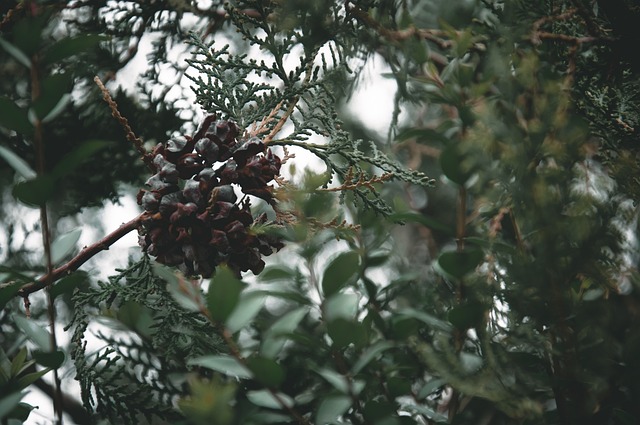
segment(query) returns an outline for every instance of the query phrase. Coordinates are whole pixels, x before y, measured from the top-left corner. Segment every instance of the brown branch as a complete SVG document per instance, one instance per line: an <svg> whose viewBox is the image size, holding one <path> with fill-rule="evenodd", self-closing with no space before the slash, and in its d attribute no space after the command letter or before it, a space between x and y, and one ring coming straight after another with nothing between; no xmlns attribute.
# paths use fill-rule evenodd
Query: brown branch
<svg viewBox="0 0 640 425"><path fill-rule="evenodd" d="M143 213L130 221L121 225L120 227L97 242L84 248L75 257L65 264L55 269L31 283L25 285L17 292L16 296L24 297L45 287L48 280L54 282L64 276L76 270L82 265L98 253L104 250L108 250L111 245L130 232L138 228L145 217L147 213ZM0 289L7 286L14 284L14 282L0 284Z"/></svg>
<svg viewBox="0 0 640 425"><path fill-rule="evenodd" d="M0 23L0 31L4 31L5 26L12 22L11 21L15 19L15 15L24 8L24 2L17 4L14 8L13 8L9 10L8 11Z"/></svg>
<svg viewBox="0 0 640 425"><path fill-rule="evenodd" d="M417 28L413 26L400 30L391 30L385 27L375 20L367 13L353 4L347 3L348 13L352 14L355 18L365 25L371 28L384 38L391 41L398 42L413 38L425 39L437 45L440 49L445 50L449 49L454 46L454 41L446 38L454 34L458 36L462 34L462 30L453 32L440 29L426 28ZM447 59L436 52L429 52L429 59L435 63L443 66L447 64ZM480 51L486 50L486 46L481 43L473 43L473 49Z"/></svg>
<svg viewBox="0 0 640 425"><path fill-rule="evenodd" d="M297 95L292 98L285 112L274 127L272 131L264 138L263 142L266 146L269 144L282 128L289 118L293 113L298 102L301 96ZM310 60L307 67L305 77L302 82L301 87L305 87L309 82L311 78L313 65L313 60ZM279 109L280 105L279 103L276 107ZM317 49L315 53L317 54Z"/></svg>
<svg viewBox="0 0 640 425"><path fill-rule="evenodd" d="M357 180L354 179L352 166L347 170L347 174L344 179L345 180L343 184L339 186L330 188L320 188L315 190L319 192L339 192L349 190L354 190L361 187L367 187L370 191L375 191L373 184L388 181L394 177L393 173L384 173L379 176L374 176L367 180L366 181L364 173L360 173Z"/></svg>
<svg viewBox="0 0 640 425"><path fill-rule="evenodd" d="M549 32L540 31L533 34L532 41L536 44L540 44L541 40L553 40L565 42L576 45L580 45L585 43L589 43L601 41L605 39L591 36L578 37L562 34L553 33Z"/></svg>
<svg viewBox="0 0 640 425"><path fill-rule="evenodd" d="M549 16L545 16L535 21L532 27L532 32L530 37L531 41L534 45L539 45L544 40L554 40L568 43L576 45L580 45L585 43L589 43L603 41L611 41L612 39L608 37L602 37L594 36L594 29L591 24L587 19L587 17L583 16L580 10L576 8L571 8L560 14ZM548 23L572 18L576 13L580 13L584 20L591 35L589 36L578 37L564 34L552 33L554 32L541 31L542 26Z"/></svg>
<svg viewBox="0 0 640 425"><path fill-rule="evenodd" d="M584 22L588 32L590 35L595 36L600 34L600 29L596 22L594 21L594 17L590 11L585 7L584 3L580 0L569 0L574 6L576 11L580 16Z"/></svg>
<svg viewBox="0 0 640 425"><path fill-rule="evenodd" d="M98 86L103 94L103 97L109 106L112 112L112 116L117 119L125 131L127 140L133 143L136 149L141 156L143 161L151 171L155 173L157 171L155 166L153 163L153 158L146 150L143 145L143 140L137 137L131 128L127 119L121 115L118 109L117 104L112 98L108 90L104 85L98 76L95 76L94 81Z"/></svg>

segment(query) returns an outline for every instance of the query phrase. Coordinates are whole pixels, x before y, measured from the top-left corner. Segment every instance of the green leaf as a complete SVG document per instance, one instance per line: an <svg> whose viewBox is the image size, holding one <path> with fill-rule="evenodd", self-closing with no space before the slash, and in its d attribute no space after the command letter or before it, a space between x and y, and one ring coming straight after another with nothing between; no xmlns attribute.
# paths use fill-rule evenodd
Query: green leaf
<svg viewBox="0 0 640 425"><path fill-rule="evenodd" d="M364 326L360 323L344 319L337 319L327 324L327 331L335 346L342 349L350 344L358 345L362 343L366 340L366 332Z"/></svg>
<svg viewBox="0 0 640 425"><path fill-rule="evenodd" d="M347 378L339 373L333 370L326 368L322 368L315 371L320 375L336 389L342 393L349 394L349 384Z"/></svg>
<svg viewBox="0 0 640 425"><path fill-rule="evenodd" d="M450 144L443 149L440 155L439 161L443 172L446 177L453 182L461 186L465 184L469 177L468 173L464 172L461 166L462 166L463 157L459 154L458 150L454 144Z"/></svg>
<svg viewBox="0 0 640 425"><path fill-rule="evenodd" d="M70 76L64 73L49 75L41 81L40 94L38 98L33 101L32 110L38 119L42 120L53 111L62 99L64 95L70 93L72 86L72 81Z"/></svg>
<svg viewBox="0 0 640 425"><path fill-rule="evenodd" d="M452 308L448 313L448 319L454 326L460 330L464 330L475 327L481 324L483 320L485 312L485 308L484 305L478 302L469 302L467 303L458 305Z"/></svg>
<svg viewBox="0 0 640 425"><path fill-rule="evenodd" d="M21 108L17 105L9 98L5 96L0 96L0 126L4 127L22 134L31 134L33 130L33 127L28 118L27 111ZM19 159L24 165L21 169L26 169L27 173L22 173L1 151L8 151L7 148L0 146L0 155L3 156L25 179L35 177L35 173L23 160ZM12 155L15 156L11 151L8 152Z"/></svg>
<svg viewBox="0 0 640 425"><path fill-rule="evenodd" d="M297 271L294 269L287 266L281 265L272 266L266 267L263 271L259 276L261 282L280 281L289 281L297 275Z"/></svg>
<svg viewBox="0 0 640 425"><path fill-rule="evenodd" d="M17 293L24 283L17 281L7 286L0 289L0 310L4 309L6 305Z"/></svg>
<svg viewBox="0 0 640 425"><path fill-rule="evenodd" d="M267 295L261 292L249 292L241 294L240 299L236 307L227 319L226 324L227 329L232 333L237 332L249 324L261 310L267 297Z"/></svg>
<svg viewBox="0 0 640 425"><path fill-rule="evenodd" d="M363 412L366 421L370 423L382 423L386 424L388 422L382 420L392 417L396 414L396 408L395 404L391 402L386 400L373 399L367 401L364 407Z"/></svg>
<svg viewBox="0 0 640 425"><path fill-rule="evenodd" d="M331 423L346 412L351 407L352 401L350 396L346 395L334 395L332 396L328 396L323 399L318 408L316 415L316 419L315 423L320 424L324 424Z"/></svg>
<svg viewBox="0 0 640 425"><path fill-rule="evenodd" d="M374 267L378 267L383 265L389 260L390 256L390 252L376 252L366 256L364 263L366 268Z"/></svg>
<svg viewBox="0 0 640 425"><path fill-rule="evenodd" d="M263 385L267 387L277 387L281 385L285 378L285 372L281 365L280 365L275 361L271 359L259 356L254 356L247 359L247 365L253 374L255 379Z"/></svg>
<svg viewBox="0 0 640 425"><path fill-rule="evenodd" d="M293 399L289 396L285 394L280 392L273 394L268 390L258 390L256 391L251 391L247 392L247 399L254 404L258 406L263 407L275 409L282 409L281 402L286 406L293 407L295 403Z"/></svg>
<svg viewBox="0 0 640 425"><path fill-rule="evenodd" d="M417 396L419 400L423 399L429 396L435 391L443 386L447 383L444 379L437 378L431 380L424 385L419 391Z"/></svg>
<svg viewBox="0 0 640 425"><path fill-rule="evenodd" d="M12 56L21 64L27 68L31 68L31 61L26 54L19 49L14 45L5 40L4 38L0 37L0 46L8 53Z"/></svg>
<svg viewBox="0 0 640 425"><path fill-rule="evenodd" d="M445 273L456 279L460 279L473 270L481 263L484 258L484 254L483 251L476 249L467 249L463 251L453 251L441 253L438 259L438 265Z"/></svg>
<svg viewBox="0 0 640 425"><path fill-rule="evenodd" d="M44 52L42 61L46 64L53 63L69 57L77 55L98 45L100 42L108 40L108 37L104 35L90 34L86 34L73 37L66 37L58 41L51 46Z"/></svg>
<svg viewBox="0 0 640 425"><path fill-rule="evenodd" d="M432 421L444 423L448 423L448 418L444 415L437 412L431 408L425 405L407 405L404 407L408 410L421 414L425 416Z"/></svg>
<svg viewBox="0 0 640 425"><path fill-rule="evenodd" d="M112 142L101 140L88 140L81 144L63 157L55 166L51 174L54 178L58 179L72 172L84 163L87 159L91 159L96 153L112 144Z"/></svg>
<svg viewBox="0 0 640 425"><path fill-rule="evenodd" d="M7 163L21 176L25 179L32 179L37 176L36 172L30 167L28 163L7 148L0 146L0 157L4 158ZM2 114L2 107L2 98L0 98L0 114Z"/></svg>
<svg viewBox="0 0 640 425"><path fill-rule="evenodd" d="M413 382L411 379L398 376L392 376L386 378L386 384L387 390L391 396L391 398L394 398L410 394L412 394L412 386Z"/></svg>
<svg viewBox="0 0 640 425"><path fill-rule="evenodd" d="M359 270L360 257L355 251L348 251L340 254L331 261L324 272L322 283L322 287L325 297L328 297L337 292L352 281L356 276Z"/></svg>
<svg viewBox="0 0 640 425"><path fill-rule="evenodd" d="M181 274L178 274L168 267L154 262L153 267L155 275L167 282L167 289L177 303L183 308L188 311L195 312L199 312L204 302L200 288L193 284L182 276Z"/></svg>
<svg viewBox="0 0 640 425"><path fill-rule="evenodd" d="M10 419L7 421L7 425L21 425L25 423L34 407L28 403L20 402L12 411L9 416Z"/></svg>
<svg viewBox="0 0 640 425"><path fill-rule="evenodd" d="M12 34L14 45L27 56L30 57L40 50L42 46L42 32L44 28L49 22L51 15L48 11L40 8L40 13L32 15L29 14L18 20L12 28L11 34Z"/></svg>
<svg viewBox="0 0 640 425"><path fill-rule="evenodd" d="M302 307L285 314L266 330L264 334L264 341L262 344L260 351L261 355L271 358L275 357L282 349L288 339L286 335L294 331L300 322L306 315L308 311L307 307Z"/></svg>
<svg viewBox="0 0 640 425"><path fill-rule="evenodd" d="M35 361L39 364L47 368L53 369L57 369L63 364L65 359L65 355L63 351L59 350L51 352L46 352L35 350L32 354Z"/></svg>
<svg viewBox="0 0 640 425"><path fill-rule="evenodd" d="M41 175L32 179L17 183L13 188L12 193L15 198L26 205L32 207L41 207L55 195L55 182L51 176L45 175Z"/></svg>
<svg viewBox="0 0 640 425"><path fill-rule="evenodd" d="M40 350L45 351L52 351L50 336L49 332L32 320L19 315L14 315L13 318L14 323L20 328L29 339L37 345Z"/></svg>
<svg viewBox="0 0 640 425"><path fill-rule="evenodd" d="M18 379L16 385L20 388L26 388L35 382L39 379L46 374L52 370L48 368L43 370L31 373L21 377Z"/></svg>
<svg viewBox="0 0 640 425"><path fill-rule="evenodd" d="M71 102L72 96L68 93L66 93L61 96L59 100L52 109L48 112L46 116L41 119L42 123L47 123L52 121L62 113Z"/></svg>
<svg viewBox="0 0 640 425"><path fill-rule="evenodd" d="M59 263L61 261L75 249L83 229L77 228L59 236L52 242L51 247L51 251L52 263L55 264Z"/></svg>
<svg viewBox="0 0 640 425"><path fill-rule="evenodd" d="M243 379L249 379L253 377L253 374L247 367L240 363L233 357L225 355L208 355L191 359L187 361L187 364L191 366L198 366L213 370L231 376Z"/></svg>
<svg viewBox="0 0 640 425"><path fill-rule="evenodd" d="M324 312L323 316L327 321L331 321L340 318L351 320L355 319L358 309L359 295L352 293L336 293L327 299L324 305Z"/></svg>
<svg viewBox="0 0 640 425"><path fill-rule="evenodd" d="M405 317L409 317L417 319L430 326L435 329L441 330L447 332L453 331L453 327L449 323L427 313L410 308L405 308L399 311L398 310L396 317L400 318Z"/></svg>
<svg viewBox="0 0 640 425"><path fill-rule="evenodd" d="M395 346L395 344L389 341L378 341L367 349L353 366L352 369L352 374L355 375L357 374L370 362L383 352Z"/></svg>
<svg viewBox="0 0 640 425"><path fill-rule="evenodd" d="M23 346L20 350L12 360L11 365L10 376L16 376L20 374L23 370L26 362L27 352L27 348Z"/></svg>
<svg viewBox="0 0 640 425"><path fill-rule="evenodd" d="M3 395L0 399L0 419L8 418L7 417L19 403L26 394L26 392L14 392L14 393Z"/></svg>
<svg viewBox="0 0 640 425"><path fill-rule="evenodd" d="M71 274L66 276L57 282L51 287L50 292L51 296L55 298L61 295L72 292L78 285L88 282L88 274L83 271L76 271Z"/></svg>
<svg viewBox="0 0 640 425"><path fill-rule="evenodd" d="M208 310L213 320L224 322L232 312L238 303L241 293L245 286L227 266L220 266L217 270L210 283L207 294L207 304Z"/></svg>

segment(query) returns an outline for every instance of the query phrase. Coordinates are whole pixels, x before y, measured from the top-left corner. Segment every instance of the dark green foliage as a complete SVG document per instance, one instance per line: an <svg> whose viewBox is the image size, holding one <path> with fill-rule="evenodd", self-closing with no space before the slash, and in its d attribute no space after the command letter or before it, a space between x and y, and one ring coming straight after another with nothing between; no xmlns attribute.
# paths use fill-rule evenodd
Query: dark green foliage
<svg viewBox="0 0 640 425"><path fill-rule="evenodd" d="M99 282L98 286L76 292L72 300L76 307L70 327L73 331L74 350L72 354L85 407L107 417L124 419L127 423L138 423L138 415L157 416L169 419L178 417L171 405L185 392L185 376L188 370L187 361L202 354L220 351L220 340L215 335L214 328L198 314L182 310L167 290L167 283L154 275L149 257L145 256L105 282ZM102 330L90 331L88 327L100 317L118 329L117 333ZM89 331L107 345L95 351L88 352L85 340Z"/></svg>
<svg viewBox="0 0 640 425"><path fill-rule="evenodd" d="M14 201L47 207L51 221L119 196L119 182L142 185L149 173L109 108L87 83L97 73L106 80L132 60L142 38L155 32L148 64L133 93L112 90L119 110L148 148L179 133L196 134L195 139L175 138L157 148L161 178L152 178L140 197L143 244L154 254L158 242L181 261L158 261L170 265L184 261L182 245L158 237L146 239L153 220L166 221L154 195L203 193L242 210L247 228L237 240L234 262L222 256L203 270L185 262L186 275L143 256L105 281L95 282L90 273L75 271L77 230L44 241L55 265L64 267L49 293L56 305L28 292L47 270L29 245L17 243L15 235L33 236L43 226L7 222L0 273L0 419L28 417L22 391L49 371L31 373L36 363L68 373L64 355L70 352L84 407L97 422L215 424L505 424L632 424L640 414L640 310L637 237L639 92L638 61L631 46L637 44L637 1L555 1L427 0L281 1L251 0L204 6L198 1L120 2L7 2L0 28L0 153L7 190L2 214L13 214ZM342 105L365 78L372 57L385 62L384 76L398 83L389 132L373 134L354 117L343 117ZM267 147L274 150L294 177L286 182L273 166L259 186L232 178L252 158L268 163ZM285 246L251 277L241 275L253 240L280 240ZM214 146L195 129L201 107L235 133ZM71 347L54 346L41 320L55 309L73 336ZM310 151L327 166L324 172L305 171L286 147ZM224 242L187 225L179 236L221 248ZM191 178L206 168L216 192ZM183 75L192 85L196 105L178 85ZM33 301L28 320L16 294ZM251 206L232 186L256 197ZM64 15L69 32L57 31ZM251 142L236 150L236 139ZM27 338L37 349L23 349ZM179 161L185 154L197 164Z"/></svg>

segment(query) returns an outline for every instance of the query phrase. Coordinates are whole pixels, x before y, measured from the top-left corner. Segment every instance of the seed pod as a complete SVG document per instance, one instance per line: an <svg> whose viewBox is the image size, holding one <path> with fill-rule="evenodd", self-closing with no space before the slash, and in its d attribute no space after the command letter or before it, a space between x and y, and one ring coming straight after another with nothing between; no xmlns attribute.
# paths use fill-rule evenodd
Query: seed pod
<svg viewBox="0 0 640 425"><path fill-rule="evenodd" d="M183 136L178 136L173 138L172 138L167 142L166 147L166 151L173 153L183 153L183 150L186 148L188 140Z"/></svg>
<svg viewBox="0 0 640 425"><path fill-rule="evenodd" d="M141 204L145 211L153 213L158 211L159 206L161 197L160 193L146 191L142 196L141 200Z"/></svg>
<svg viewBox="0 0 640 425"><path fill-rule="evenodd" d="M233 188L231 185L224 185L216 187L212 190L211 199L213 200L222 202L235 203L237 199L237 197Z"/></svg>
<svg viewBox="0 0 640 425"><path fill-rule="evenodd" d="M250 198L244 197L239 205L237 191L261 197L271 203L275 203L268 185L280 171L280 159L269 150L259 138L239 139L240 129L233 121L214 121L216 116L208 116L193 137L176 137L163 144L157 144L152 153L157 172L146 183L150 190L140 190L136 200L149 214L145 216L140 231L139 244L160 263L177 266L186 273L209 277L220 263L225 262L239 277L241 272L250 270L257 274L265 267L261 256L270 254L283 247L282 242L274 235L251 232L251 226L265 224L268 218L265 213L254 219L251 211ZM214 169L213 164L218 162L225 163Z"/></svg>
<svg viewBox="0 0 640 425"><path fill-rule="evenodd" d="M217 161L219 156L219 149L217 145L213 141L208 138L203 138L197 142L195 148L197 153L201 155L204 159L207 164L210 165Z"/></svg>

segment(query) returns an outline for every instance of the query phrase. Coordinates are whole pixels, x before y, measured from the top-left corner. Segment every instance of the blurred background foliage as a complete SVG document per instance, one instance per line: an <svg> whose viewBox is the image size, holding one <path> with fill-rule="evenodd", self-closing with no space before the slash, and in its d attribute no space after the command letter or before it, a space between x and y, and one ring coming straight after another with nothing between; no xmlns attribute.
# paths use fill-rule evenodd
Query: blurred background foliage
<svg viewBox="0 0 640 425"><path fill-rule="evenodd" d="M43 422L23 399L29 388L38 387L58 405L54 423L67 423L302 424L635 424L640 413L640 318L637 203L639 199L640 66L636 52L640 3L633 0L400 0L94 1L7 1L0 3L0 261L0 417L4 423ZM158 264L142 251L104 281L91 272L75 271L55 281L49 290L31 293L23 289L48 272L42 254L48 244L56 267L78 255L78 231L68 231L68 224L138 191L150 174L92 80L97 75L106 83L119 110L148 150L177 134L194 134L204 114L215 113L258 135L286 160L274 192L278 203L277 226L253 226L251 232L271 232L286 243L260 275L238 277L223 266L206 281ZM381 77L396 83L389 128L381 133L367 122L367 112L387 105L371 104L359 112L348 107L352 94L365 85L373 62L384 63ZM36 212L45 204L53 242L37 242L43 225ZM61 392L50 381L54 369L64 378ZM324 172L304 168L314 156ZM69 335L52 345L51 332Z"/></svg>

